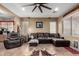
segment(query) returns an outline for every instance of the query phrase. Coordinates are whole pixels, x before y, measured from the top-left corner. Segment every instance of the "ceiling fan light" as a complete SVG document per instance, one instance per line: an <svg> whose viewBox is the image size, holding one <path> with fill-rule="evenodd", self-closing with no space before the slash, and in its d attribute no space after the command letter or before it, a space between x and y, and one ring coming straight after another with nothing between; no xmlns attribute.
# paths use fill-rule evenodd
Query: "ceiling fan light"
<svg viewBox="0 0 79 59"><path fill-rule="evenodd" d="M38 7L41 5L37 4L37 8Z"/></svg>

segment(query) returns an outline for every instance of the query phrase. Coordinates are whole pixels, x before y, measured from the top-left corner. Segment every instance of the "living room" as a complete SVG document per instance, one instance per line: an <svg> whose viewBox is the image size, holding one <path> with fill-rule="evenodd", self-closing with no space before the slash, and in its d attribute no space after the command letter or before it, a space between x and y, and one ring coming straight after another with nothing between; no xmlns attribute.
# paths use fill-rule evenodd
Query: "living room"
<svg viewBox="0 0 79 59"><path fill-rule="evenodd" d="M13 55L18 56L41 56L39 55L44 56L78 56L79 54L79 47L78 43L79 45L78 38L79 38L78 35L79 35L78 32L78 27L79 23L78 25L79 20L78 22L79 14L78 16L79 10L79 4L77 3L1 3L0 6L0 10L1 14L0 19L0 39L1 37L0 42L0 55L5 56L15 56ZM16 38L15 35L11 37L11 36L9 35L14 34L14 33L19 35L18 38L20 40L12 40ZM74 20L75 18L76 20L76 21ZM16 54L15 52L16 50Z"/></svg>

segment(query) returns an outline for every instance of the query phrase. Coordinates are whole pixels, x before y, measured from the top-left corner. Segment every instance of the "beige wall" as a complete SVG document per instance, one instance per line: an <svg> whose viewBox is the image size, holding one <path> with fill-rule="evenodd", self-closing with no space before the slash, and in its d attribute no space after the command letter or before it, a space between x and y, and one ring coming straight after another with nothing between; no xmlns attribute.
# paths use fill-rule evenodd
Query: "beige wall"
<svg viewBox="0 0 79 59"><path fill-rule="evenodd" d="M31 21L30 19L29 28L32 29L32 32L50 32L50 26L49 21L51 20L47 19L32 19ZM39 22L37 21L42 21L43 23L43 28L36 28L36 22Z"/></svg>
<svg viewBox="0 0 79 59"><path fill-rule="evenodd" d="M58 31L57 29L58 33L60 33L62 36L62 32L63 30L62 31L63 24L62 26L63 22L62 18L64 17L59 17L59 19L57 21L57 25Z"/></svg>
<svg viewBox="0 0 79 59"><path fill-rule="evenodd" d="M33 18L27 19L29 18L23 18L21 21L21 25L23 21L24 22L28 22L28 33L43 32L50 32L50 21L56 21L57 19L44 18ZM36 28L36 22L38 22L39 21L43 22L43 28ZM21 28L22 28L22 27L21 26Z"/></svg>
<svg viewBox="0 0 79 59"><path fill-rule="evenodd" d="M14 27L14 31L18 32L17 31L17 27L19 26L19 29L21 24L20 23L20 18L19 17L15 17L14 20L14 24L15 22Z"/></svg>

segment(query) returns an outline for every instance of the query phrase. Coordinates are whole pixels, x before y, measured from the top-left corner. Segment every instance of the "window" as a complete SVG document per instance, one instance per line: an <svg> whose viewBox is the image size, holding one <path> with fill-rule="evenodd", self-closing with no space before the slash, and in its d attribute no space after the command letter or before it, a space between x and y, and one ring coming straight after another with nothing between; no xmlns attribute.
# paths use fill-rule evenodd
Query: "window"
<svg viewBox="0 0 79 59"><path fill-rule="evenodd" d="M78 35L79 37L79 17L77 16L73 16L72 19L72 34L73 36L77 36Z"/></svg>
<svg viewBox="0 0 79 59"><path fill-rule="evenodd" d="M62 23L63 27L63 34L66 35L79 36L79 17L77 16L71 16L71 17L64 19L63 20L63 25Z"/></svg>
<svg viewBox="0 0 79 59"><path fill-rule="evenodd" d="M3 21L0 21L0 26L1 28L5 28L9 31L12 32L13 30L13 21L11 22L5 21L7 22Z"/></svg>
<svg viewBox="0 0 79 59"><path fill-rule="evenodd" d="M56 23L57 22L54 21L50 22L50 33L56 33Z"/></svg>
<svg viewBox="0 0 79 59"><path fill-rule="evenodd" d="M71 35L71 21L70 16L69 18L63 19L63 34L66 35Z"/></svg>

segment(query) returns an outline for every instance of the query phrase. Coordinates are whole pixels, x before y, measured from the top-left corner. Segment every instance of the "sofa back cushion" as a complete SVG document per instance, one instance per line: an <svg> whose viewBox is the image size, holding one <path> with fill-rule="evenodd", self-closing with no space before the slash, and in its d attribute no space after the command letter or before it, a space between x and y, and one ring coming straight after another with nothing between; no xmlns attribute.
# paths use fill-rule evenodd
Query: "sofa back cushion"
<svg viewBox="0 0 79 59"><path fill-rule="evenodd" d="M35 38L37 38L42 37L40 38L44 37L42 38L47 37L51 37L60 38L60 34L58 33L31 33L31 35Z"/></svg>
<svg viewBox="0 0 79 59"><path fill-rule="evenodd" d="M57 37L60 38L60 34L58 33L57 32Z"/></svg>
<svg viewBox="0 0 79 59"><path fill-rule="evenodd" d="M54 37L54 33L50 33L49 36L50 37Z"/></svg>
<svg viewBox="0 0 79 59"><path fill-rule="evenodd" d="M44 33L39 33L37 34L39 39L39 37L44 37Z"/></svg>
<svg viewBox="0 0 79 59"><path fill-rule="evenodd" d="M60 38L60 34L59 33L55 33L57 34L54 34L55 39L56 38Z"/></svg>
<svg viewBox="0 0 79 59"><path fill-rule="evenodd" d="M44 33L44 37L49 37L49 33Z"/></svg>

